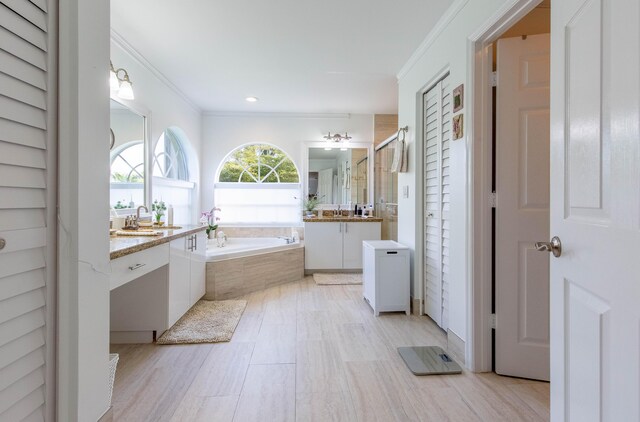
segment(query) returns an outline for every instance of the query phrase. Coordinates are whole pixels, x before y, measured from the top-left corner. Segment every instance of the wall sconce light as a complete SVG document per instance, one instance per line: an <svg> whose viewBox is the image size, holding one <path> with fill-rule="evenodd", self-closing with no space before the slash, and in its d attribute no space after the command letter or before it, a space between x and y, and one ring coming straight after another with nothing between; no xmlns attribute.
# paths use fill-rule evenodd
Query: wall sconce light
<svg viewBox="0 0 640 422"><path fill-rule="evenodd" d="M123 99L128 100L132 100L135 98L133 93L132 84L129 78L128 72L124 68L115 69L111 61L110 62L110 79L109 77L110 90L115 93L117 93L117 96ZM120 75L122 72L122 78Z"/></svg>
<svg viewBox="0 0 640 422"><path fill-rule="evenodd" d="M337 133L332 135L329 131L328 134L323 137L327 143L327 147L325 147L325 150L331 150L331 143L342 143L341 148L342 151L346 151L348 142L351 138L346 131L344 135Z"/></svg>

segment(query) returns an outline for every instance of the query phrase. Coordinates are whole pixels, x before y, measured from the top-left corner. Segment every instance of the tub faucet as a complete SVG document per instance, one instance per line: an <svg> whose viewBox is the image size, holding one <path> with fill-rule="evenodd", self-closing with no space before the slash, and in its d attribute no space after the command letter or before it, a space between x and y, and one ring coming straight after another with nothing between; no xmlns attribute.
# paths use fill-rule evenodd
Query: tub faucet
<svg viewBox="0 0 640 422"><path fill-rule="evenodd" d="M294 243L292 238L284 236L278 236L279 239L283 239L287 242L285 243L288 244Z"/></svg>

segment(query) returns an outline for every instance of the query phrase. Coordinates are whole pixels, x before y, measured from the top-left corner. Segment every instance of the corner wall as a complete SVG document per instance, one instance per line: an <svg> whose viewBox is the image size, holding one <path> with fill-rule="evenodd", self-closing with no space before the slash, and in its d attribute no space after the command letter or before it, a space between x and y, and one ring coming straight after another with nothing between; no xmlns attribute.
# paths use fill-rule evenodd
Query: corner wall
<svg viewBox="0 0 640 422"><path fill-rule="evenodd" d="M409 172L399 174L399 215L398 240L412 249L412 295L416 298L421 298L423 289L422 236L422 188L422 94L436 82L436 77L447 70L451 73L451 89L465 83L464 114L464 135L462 139L452 141L450 150L451 178L450 301L449 329L464 341L468 341L468 282L471 278L468 217L469 197L469 133L470 123L473 119L471 91L471 66L468 37L482 26L488 19L513 1L503 0L489 0L479 1L459 0L453 4L399 74L399 127L409 125L408 145L409 161ZM402 194L404 185L409 188L409 198L403 198Z"/></svg>
<svg viewBox="0 0 640 422"><path fill-rule="evenodd" d="M193 205L192 222L196 224L200 215L200 181L202 153L202 138L201 134L202 122L202 115L201 110L187 100L157 76L156 70L131 46L123 39L116 34L112 32L110 47L111 59L115 68L125 68L130 76L133 85L135 100L131 101L121 101L125 104L132 103L150 111L150 129L151 151L154 151L157 141L164 130L172 126L177 126L185 133L190 144L190 157L191 161L189 171L190 181L196 183L196 190Z"/></svg>
<svg viewBox="0 0 640 422"><path fill-rule="evenodd" d="M350 115L346 114L330 115L283 114L273 113L260 114L210 113L203 116L202 191L202 209L210 209L214 205L213 187L218 168L224 158L235 148L248 143L263 142L275 145L287 153L300 170L307 166L301 166L305 142L311 141L315 142L322 141L327 132L348 132L353 138L351 142L373 143L373 115Z"/></svg>

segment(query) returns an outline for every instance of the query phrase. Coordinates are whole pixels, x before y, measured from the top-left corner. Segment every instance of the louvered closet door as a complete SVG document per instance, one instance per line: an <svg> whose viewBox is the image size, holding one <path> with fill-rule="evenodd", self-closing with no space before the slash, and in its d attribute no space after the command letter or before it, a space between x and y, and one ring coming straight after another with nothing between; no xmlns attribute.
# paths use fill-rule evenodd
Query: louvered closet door
<svg viewBox="0 0 640 422"><path fill-rule="evenodd" d="M424 288L425 312L443 329L448 329L449 289L449 199L450 194L449 177L449 146L451 138L451 91L449 85L449 77L447 76L424 95L424 211Z"/></svg>
<svg viewBox="0 0 640 422"><path fill-rule="evenodd" d="M0 421L51 420L55 403L47 404L47 397L52 397L56 387L52 377L55 366L54 356L55 344L52 340L54 307L48 297L55 297L55 238L53 214L55 210L55 186L47 181L55 179L54 169L48 163L55 152L55 113L49 105L55 104L55 99L48 91L56 74L48 69L55 69L55 55L49 47L54 44L48 33L51 18L47 11L56 7L50 0L0 0L0 240L0 286Z"/></svg>

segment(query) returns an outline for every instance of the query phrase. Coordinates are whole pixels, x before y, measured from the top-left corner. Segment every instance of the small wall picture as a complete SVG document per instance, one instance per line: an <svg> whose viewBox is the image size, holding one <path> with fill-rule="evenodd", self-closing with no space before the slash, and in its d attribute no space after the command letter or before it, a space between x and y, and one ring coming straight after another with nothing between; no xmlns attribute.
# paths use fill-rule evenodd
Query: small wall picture
<svg viewBox="0 0 640 422"><path fill-rule="evenodd" d="M459 139L463 137L463 114L460 114L453 117L452 126L453 124L453 140L455 140Z"/></svg>
<svg viewBox="0 0 640 422"><path fill-rule="evenodd" d="M453 111L454 113L459 111L463 109L464 105L464 86L465 85L461 84L453 90Z"/></svg>

